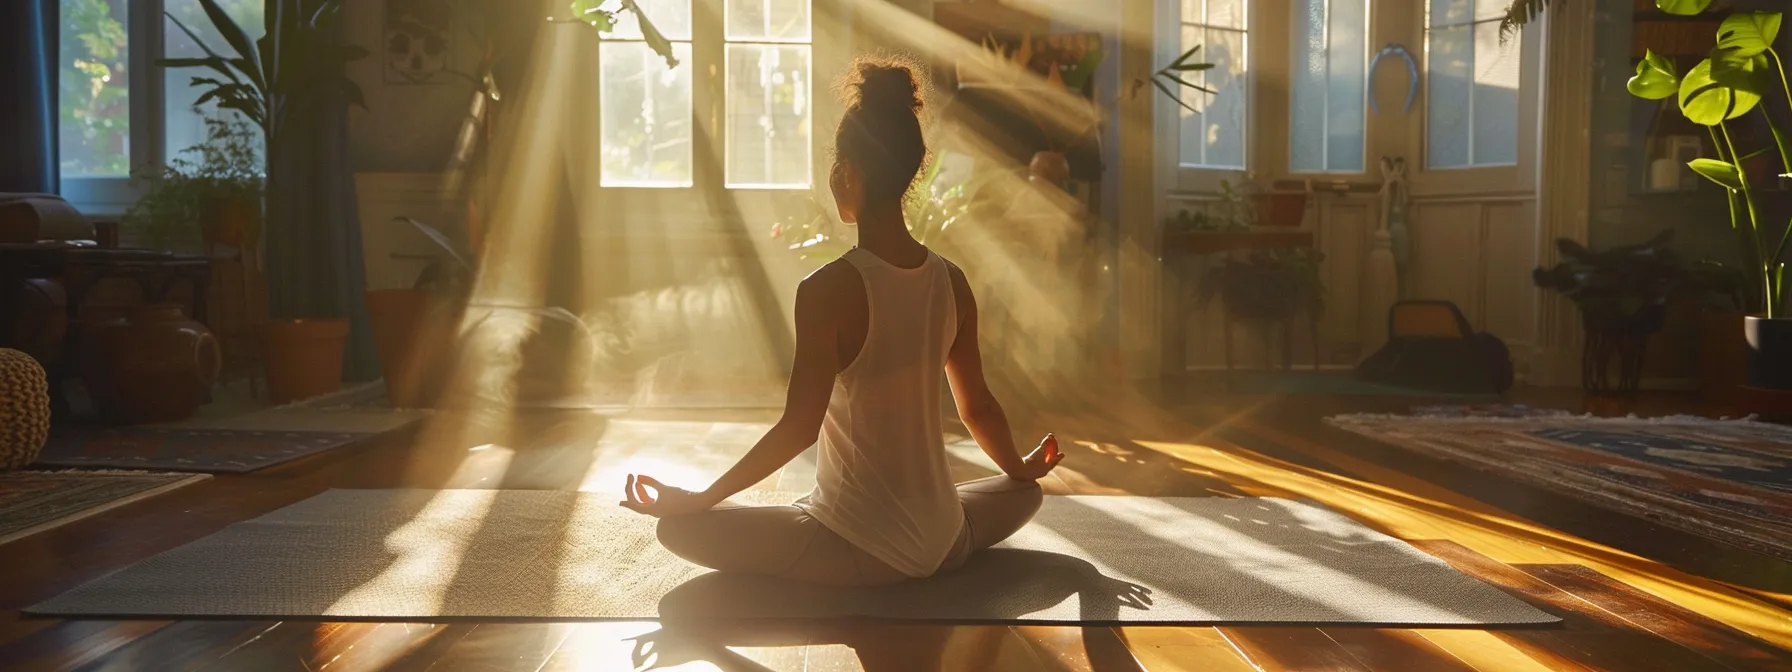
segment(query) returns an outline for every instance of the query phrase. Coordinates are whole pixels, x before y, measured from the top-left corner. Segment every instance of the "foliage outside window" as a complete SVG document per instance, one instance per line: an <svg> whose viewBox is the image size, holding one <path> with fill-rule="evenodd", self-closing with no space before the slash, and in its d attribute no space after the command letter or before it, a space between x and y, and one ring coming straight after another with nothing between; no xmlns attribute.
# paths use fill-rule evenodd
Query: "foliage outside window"
<svg viewBox="0 0 1792 672"><path fill-rule="evenodd" d="M62 0L59 69L59 124L60 168L64 177L121 177L130 172L130 141L129 68L126 0Z"/></svg>

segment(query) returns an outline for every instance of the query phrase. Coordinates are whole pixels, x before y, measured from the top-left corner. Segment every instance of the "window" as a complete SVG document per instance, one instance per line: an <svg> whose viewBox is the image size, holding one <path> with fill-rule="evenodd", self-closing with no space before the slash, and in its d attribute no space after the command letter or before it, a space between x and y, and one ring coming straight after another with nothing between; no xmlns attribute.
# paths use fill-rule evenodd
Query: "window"
<svg viewBox="0 0 1792 672"><path fill-rule="evenodd" d="M211 77L216 73L194 68L164 70L163 85L163 157L173 158L186 149L205 142L204 117L220 113L212 101L197 109L193 105L203 90L190 84L194 76ZM235 53L206 16L198 0L163 0L163 9L200 37L214 52L228 56ZM217 0L219 4L253 42L265 35L264 0ZM171 20L163 17L163 58L204 57L204 51ZM236 112L226 110L225 114L241 116Z"/></svg>
<svg viewBox="0 0 1792 672"><path fill-rule="evenodd" d="M724 149L724 182L730 188L808 188L813 183L811 141L811 0L725 0L721 26L694 23L690 0L649 4L649 16L672 44L679 66L670 67L644 43L633 13L621 14L615 31L604 36L599 52L600 119L601 185L608 187L678 188L695 186L695 163L694 72L723 72L720 91L709 92L723 99L725 121L716 140ZM694 43L711 39L721 41L721 64L693 62Z"/></svg>
<svg viewBox="0 0 1792 672"><path fill-rule="evenodd" d="M157 71L149 60L159 55L140 51L146 45L162 44L162 57L203 57L203 50L171 20L158 15L152 20L141 20L148 12L126 0L60 0L59 139L64 196L78 202L102 204L101 209L132 201L126 180L133 168L173 158L205 139L204 116L220 113L212 102L196 110L193 105L200 92L189 84L193 76L212 76L209 72L193 69ZM165 0L157 4L220 53L232 53L196 0ZM265 32L263 0L219 0L219 4L255 40ZM159 80L162 89L158 97L152 89Z"/></svg>
<svg viewBox="0 0 1792 672"><path fill-rule="evenodd" d="M1230 169L1245 169L1247 120L1251 101L1248 72L1248 0L1181 0L1180 52L1201 44L1199 59L1215 65L1205 72L1187 73L1187 81L1216 91L1213 95L1189 88L1181 89L1184 102L1199 112L1180 109L1180 162L1183 166Z"/></svg>
<svg viewBox="0 0 1792 672"><path fill-rule="evenodd" d="M690 187L693 183L693 109L692 16L690 0L651 3L653 24L672 42L674 57L680 64L672 67L642 40L638 22L632 11L620 13L615 30L605 36L599 52L599 83L602 101L600 115L601 185L606 186L659 187Z"/></svg>
<svg viewBox="0 0 1792 672"><path fill-rule="evenodd" d="M1516 33L1502 45L1498 26L1507 4L1502 0L1428 0L1426 23L1426 164L1428 168L1460 168L1517 164L1521 38Z"/></svg>
<svg viewBox="0 0 1792 672"><path fill-rule="evenodd" d="M728 187L770 187L805 188L811 185L812 166L810 120L811 42L810 0L726 0L725 58L727 65L726 120L726 182Z"/></svg>
<svg viewBox="0 0 1792 672"><path fill-rule="evenodd" d="M64 178L121 177L129 174L131 157L130 144L129 36L126 0L62 0L61 5L59 88L59 123L60 169Z"/></svg>
<svg viewBox="0 0 1792 672"><path fill-rule="evenodd" d="M1366 69L1368 57L1369 0L1295 0L1293 16L1290 105L1290 167L1293 172L1360 172L1364 170Z"/></svg>

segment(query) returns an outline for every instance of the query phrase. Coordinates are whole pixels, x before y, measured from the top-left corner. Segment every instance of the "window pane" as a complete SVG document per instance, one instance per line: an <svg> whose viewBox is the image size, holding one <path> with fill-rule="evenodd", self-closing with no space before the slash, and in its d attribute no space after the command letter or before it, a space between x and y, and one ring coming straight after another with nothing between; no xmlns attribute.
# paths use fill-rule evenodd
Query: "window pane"
<svg viewBox="0 0 1792 672"><path fill-rule="evenodd" d="M692 29L692 13L690 0L654 0L649 2L638 3L642 10L657 29L669 40L680 41L687 41L691 39ZM639 39L641 35L637 18L633 13L624 11L617 14L615 30L604 36L613 39ZM606 7L613 8L616 3L605 3Z"/></svg>
<svg viewBox="0 0 1792 672"><path fill-rule="evenodd" d="M1212 27L1226 27L1242 30L1247 27L1247 0L1205 0L1205 17L1198 21ZM1196 16L1185 14L1185 17Z"/></svg>
<svg viewBox="0 0 1792 672"><path fill-rule="evenodd" d="M1426 89L1427 111L1427 166L1437 168L1460 167L1470 165L1469 137L1473 110L1471 73L1474 57L1471 25L1430 29L1427 39L1427 76Z"/></svg>
<svg viewBox="0 0 1792 672"><path fill-rule="evenodd" d="M1517 143L1518 95L1521 57L1520 36L1515 35L1504 45L1500 44L1498 22L1486 22L1474 25L1475 57L1474 65L1473 122L1472 162L1476 165L1502 165L1517 163Z"/></svg>
<svg viewBox="0 0 1792 672"><path fill-rule="evenodd" d="M726 181L728 186L809 187L812 180L810 106L813 93L810 84L810 46L784 46L728 44L725 49L728 66L726 99L727 113Z"/></svg>
<svg viewBox="0 0 1792 672"><path fill-rule="evenodd" d="M220 114L214 102L208 102L196 111L193 104L207 88L191 86L193 77L219 77L218 73L208 68L177 68L164 71L164 159L178 158L181 152L205 141L204 116ZM164 8L167 13L198 35L213 52L226 57L234 57L235 52L211 23L197 0L165 0ZM264 0L217 0L222 8L253 41L265 35ZM164 18L164 56L171 58L203 57L206 53L170 19ZM237 116L237 112L223 110L222 114Z"/></svg>
<svg viewBox="0 0 1792 672"><path fill-rule="evenodd" d="M1475 13L1475 0L1430 0L1428 7L1428 12L1429 25L1433 27L1445 26L1473 22Z"/></svg>
<svg viewBox="0 0 1792 672"><path fill-rule="evenodd" d="M810 11L810 0L726 0L726 13L727 17L726 38L733 40L791 41L809 41L811 32Z"/></svg>
<svg viewBox="0 0 1792 672"><path fill-rule="evenodd" d="M122 176L130 170L127 29L127 0L62 0L59 67L59 129L60 169L63 177Z"/></svg>
<svg viewBox="0 0 1792 672"><path fill-rule="evenodd" d="M1303 172L1343 171L1355 172L1363 169L1366 44L1366 0L1300 0L1294 20L1294 49L1291 100L1291 169Z"/></svg>
<svg viewBox="0 0 1792 672"><path fill-rule="evenodd" d="M668 68L665 61L640 42L604 42L600 47L600 69L602 173L600 182L606 186L681 187L693 184L692 133L692 87L689 43L673 43L674 56L683 63L679 68Z"/></svg>
<svg viewBox="0 0 1792 672"><path fill-rule="evenodd" d="M1215 90L1212 95L1184 87L1180 92L1183 101L1201 112L1195 113L1180 107L1180 156L1182 165L1244 169L1246 120L1249 104L1249 93L1247 83L1246 35L1242 32L1183 26L1183 50L1202 44L1201 59L1214 64L1212 69L1185 77L1188 81Z"/></svg>

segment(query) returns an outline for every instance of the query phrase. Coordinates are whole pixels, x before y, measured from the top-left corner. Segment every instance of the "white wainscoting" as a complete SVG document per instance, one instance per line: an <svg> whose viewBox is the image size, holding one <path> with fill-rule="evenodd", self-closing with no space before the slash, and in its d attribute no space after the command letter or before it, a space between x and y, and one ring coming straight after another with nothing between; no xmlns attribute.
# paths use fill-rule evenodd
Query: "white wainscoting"
<svg viewBox="0 0 1792 672"><path fill-rule="evenodd" d="M1404 279L1404 298L1449 300L1456 303L1476 329L1492 333L1506 342L1520 371L1524 371L1536 346L1538 295L1530 276L1537 264L1536 196L1526 195L1469 196L1413 201L1408 222L1413 251L1411 265Z"/></svg>
<svg viewBox="0 0 1792 672"><path fill-rule="evenodd" d="M368 289L393 289L411 287L427 262L413 259L394 258L394 255L428 255L437 253L438 248L411 225L394 220L398 217L411 217L446 231L460 230L464 218L458 201L446 201L441 174L435 173L357 173L355 177Z"/></svg>
<svg viewBox="0 0 1792 672"><path fill-rule="evenodd" d="M1491 332L1506 341L1521 372L1535 344L1537 296L1529 275L1537 263L1536 201L1533 195L1492 195L1413 200L1408 209L1411 262L1403 278L1402 299L1445 299L1457 304L1476 329ZM1366 353L1362 346L1368 326L1386 321L1386 315L1370 315L1364 306L1367 257L1381 216L1377 193L1320 194L1311 197L1303 228L1315 232L1315 246L1327 256L1321 268L1327 288L1326 311L1319 323L1319 365L1329 368L1354 366ZM1202 309L1191 303L1184 317L1188 322L1187 364L1190 369L1216 369L1226 367L1222 311L1217 302ZM1279 337L1247 325L1233 325L1233 366L1247 369L1280 364ZM1295 368L1311 368L1314 352L1304 319L1292 329ZM1214 199L1200 195L1174 195L1169 200L1170 210L1213 211ZM1191 277L1199 278L1203 266L1197 261Z"/></svg>

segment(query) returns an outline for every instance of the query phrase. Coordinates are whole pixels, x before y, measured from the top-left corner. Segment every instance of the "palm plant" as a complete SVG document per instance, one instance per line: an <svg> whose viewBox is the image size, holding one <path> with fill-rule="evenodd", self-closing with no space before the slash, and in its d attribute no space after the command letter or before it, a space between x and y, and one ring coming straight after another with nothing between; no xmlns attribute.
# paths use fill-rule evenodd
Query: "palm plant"
<svg viewBox="0 0 1792 672"><path fill-rule="evenodd" d="M272 144L292 104L313 100L321 93L342 92L351 103L364 106L364 97L358 86L345 75L342 65L366 57L369 52L360 46L338 44L335 39L342 0L322 0L301 13L304 3L269 2L266 35L252 42L246 33L215 0L198 0L209 20L234 54L222 55L171 14L164 14L205 53L205 57L160 59L157 63L168 68L208 68L215 76L193 76L191 85L204 88L194 106L215 101L218 107L238 111L261 128Z"/></svg>

